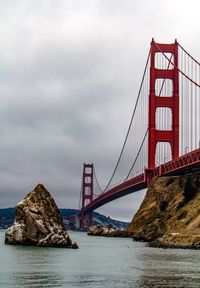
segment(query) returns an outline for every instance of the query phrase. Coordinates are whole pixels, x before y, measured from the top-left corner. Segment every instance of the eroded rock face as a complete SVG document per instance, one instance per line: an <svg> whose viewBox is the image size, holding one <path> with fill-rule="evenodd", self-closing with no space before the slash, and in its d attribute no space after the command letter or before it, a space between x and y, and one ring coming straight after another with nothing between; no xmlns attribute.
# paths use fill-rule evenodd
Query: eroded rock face
<svg viewBox="0 0 200 288"><path fill-rule="evenodd" d="M129 230L134 240L145 241L153 241L151 245L154 246L161 247L200 248L200 173L194 173L196 174L184 175L175 177L163 177L155 178L148 189L145 197L137 213L135 214L130 226Z"/></svg>
<svg viewBox="0 0 200 288"><path fill-rule="evenodd" d="M72 242L69 236L66 232L64 228L63 222L61 217L60 212L54 200L49 193L42 184L38 184L33 191L30 192L22 201L17 204L16 209L16 213L14 225L6 230L5 239L5 244L18 244L29 245L61 247L78 248L77 244Z"/></svg>

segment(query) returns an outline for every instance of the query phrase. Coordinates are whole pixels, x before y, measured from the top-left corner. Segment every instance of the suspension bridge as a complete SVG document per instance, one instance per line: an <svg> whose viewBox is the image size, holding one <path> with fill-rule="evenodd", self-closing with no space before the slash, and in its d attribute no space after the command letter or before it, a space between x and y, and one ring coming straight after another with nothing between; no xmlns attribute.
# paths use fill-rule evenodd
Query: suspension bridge
<svg viewBox="0 0 200 288"><path fill-rule="evenodd" d="M97 178L93 164L84 164L83 169L82 181L79 205L79 227L83 229L92 224L92 211L109 202L126 195L147 188L153 177L158 176L174 176L184 174L195 173L200 171L200 63L193 57L179 44L177 40L171 44L165 44L157 43L152 39L143 74L132 115L127 131L123 145L112 174L105 189L101 189ZM115 181L121 179L123 174L123 180L114 185Z"/></svg>

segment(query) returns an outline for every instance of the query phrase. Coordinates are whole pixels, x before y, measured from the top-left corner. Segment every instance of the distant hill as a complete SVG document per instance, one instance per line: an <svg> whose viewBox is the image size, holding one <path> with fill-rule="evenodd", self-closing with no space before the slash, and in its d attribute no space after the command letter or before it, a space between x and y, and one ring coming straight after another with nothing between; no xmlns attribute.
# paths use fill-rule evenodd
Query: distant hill
<svg viewBox="0 0 200 288"><path fill-rule="evenodd" d="M93 220L94 224L101 224L102 226L106 226L111 225L117 228L127 228L129 224L129 223L121 221L116 220L109 217L96 212L93 212ZM3 208L5 209L0 209L0 228L6 228L12 225L14 221L15 213L15 208ZM71 230L75 229L75 216L79 210L75 209L65 209L61 208L60 211L63 218L64 226L65 224L66 229L71 229Z"/></svg>
<svg viewBox="0 0 200 288"><path fill-rule="evenodd" d="M14 221L15 213L15 208L3 208L5 209L0 209L0 228L6 228L12 225Z"/></svg>
<svg viewBox="0 0 200 288"><path fill-rule="evenodd" d="M96 212L93 212L93 222L95 225L98 224L105 226L111 225L117 228L128 228L129 224L129 223L121 221L116 220L109 217ZM63 218L64 223L66 227L73 230L75 227L75 215L77 214L78 210L74 209L60 209L61 214Z"/></svg>

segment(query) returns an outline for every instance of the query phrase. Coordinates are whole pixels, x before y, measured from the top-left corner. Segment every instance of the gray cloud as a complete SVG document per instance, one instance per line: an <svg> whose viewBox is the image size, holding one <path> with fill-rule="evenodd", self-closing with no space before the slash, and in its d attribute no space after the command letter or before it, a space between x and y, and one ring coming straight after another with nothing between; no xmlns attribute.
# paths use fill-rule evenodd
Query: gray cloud
<svg viewBox="0 0 200 288"><path fill-rule="evenodd" d="M200 27L197 15L199 9L187 8L187 1L166 2L141 0L137 2L128 0L106 1L90 0L52 1L13 1L0 1L0 147L0 207L13 206L39 182L44 183L52 194L60 207L77 207L80 191L82 167L83 162L94 162L100 183L105 185L111 174L123 142L139 86L152 35L160 42L172 42L177 37L198 58L200 44L196 40ZM144 193L140 192L109 204L98 210L113 216L130 220L132 214L138 207ZM194 14L187 24L184 18L190 12ZM199 8L199 2L192 0L193 4ZM181 14L177 12L181 3Z"/></svg>

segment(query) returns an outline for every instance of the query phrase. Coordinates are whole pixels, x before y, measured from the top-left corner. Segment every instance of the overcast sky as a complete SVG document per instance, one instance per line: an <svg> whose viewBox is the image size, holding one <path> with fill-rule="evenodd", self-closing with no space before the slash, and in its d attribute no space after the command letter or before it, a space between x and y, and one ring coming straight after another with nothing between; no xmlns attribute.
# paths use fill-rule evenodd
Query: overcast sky
<svg viewBox="0 0 200 288"><path fill-rule="evenodd" d="M0 202L0 208L14 206L39 183L43 183L52 195L60 208L77 208L80 190L83 162L94 163L99 182L104 186L109 179L118 156L126 133L137 94L152 37L158 42L172 43L175 38L196 58L200 60L200 23L199 18L200 4L199 0L170 0L166 1L154 0L30 0L0 0ZM130 220L142 199L144 192L139 192L109 203L97 211L119 219Z"/></svg>

